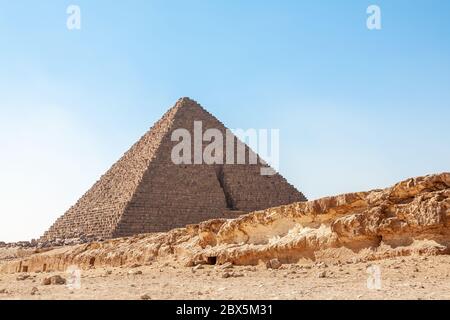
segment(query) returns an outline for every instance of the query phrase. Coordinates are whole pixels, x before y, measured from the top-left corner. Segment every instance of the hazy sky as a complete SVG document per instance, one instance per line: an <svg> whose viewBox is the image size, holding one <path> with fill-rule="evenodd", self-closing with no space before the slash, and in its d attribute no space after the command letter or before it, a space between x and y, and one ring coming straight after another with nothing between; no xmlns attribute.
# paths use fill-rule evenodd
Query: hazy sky
<svg viewBox="0 0 450 320"><path fill-rule="evenodd" d="M188 96L196 100L231 128L280 129L281 149L280 172L310 199L333 194L383 187L408 177L450 170L450 1L380 1L376 0L334 1L191 0L175 1L114 1L0 0L0 240L13 241L38 237L86 191L179 97ZM383 29L370 32L366 26L366 8L372 4L380 5ZM66 9L72 3L81 7L81 30L69 31L66 26Z"/></svg>

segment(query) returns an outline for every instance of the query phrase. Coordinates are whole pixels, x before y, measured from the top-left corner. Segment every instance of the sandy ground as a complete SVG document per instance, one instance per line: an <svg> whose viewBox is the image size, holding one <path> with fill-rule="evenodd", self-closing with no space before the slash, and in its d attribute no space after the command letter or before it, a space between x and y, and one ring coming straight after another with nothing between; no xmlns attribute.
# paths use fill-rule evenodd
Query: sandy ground
<svg viewBox="0 0 450 320"><path fill-rule="evenodd" d="M71 279L69 273L34 273L24 280L17 279L21 274L0 274L0 299L142 299L145 294L147 299L294 299L302 300L307 299L450 299L450 256L435 256L433 257L406 257L389 259L372 263L316 264L306 261L290 265L284 265L279 270L268 270L265 266L249 267L234 267L226 269L215 266L205 266L201 269L194 270L187 267L178 267L169 263L155 263L149 266L139 266L132 268L116 268L94 269L81 272L79 289L70 288L66 285L42 285L42 279L56 274ZM368 274L368 268L372 265L378 266L381 273L381 283L375 282L369 290L367 283L369 277L376 279L376 269ZM37 288L36 293L32 295L33 287ZM381 284L381 288L376 287Z"/></svg>

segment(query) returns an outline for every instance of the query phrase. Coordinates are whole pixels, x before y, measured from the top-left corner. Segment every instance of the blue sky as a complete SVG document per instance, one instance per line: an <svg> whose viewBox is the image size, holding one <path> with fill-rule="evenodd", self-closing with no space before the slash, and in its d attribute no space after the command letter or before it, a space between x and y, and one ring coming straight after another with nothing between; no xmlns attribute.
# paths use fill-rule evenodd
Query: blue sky
<svg viewBox="0 0 450 320"><path fill-rule="evenodd" d="M188 96L198 101L231 128L281 129L280 172L310 199L333 194L384 187L404 178L450 170L450 1L380 1L376 0L328 1L195 0L185 1L114 1L0 0L0 218L0 240L19 240L37 237L90 187L179 97ZM373 3L381 7L383 30L369 31L366 27L366 8ZM66 9L71 3L81 7L81 31L69 31L66 27Z"/></svg>

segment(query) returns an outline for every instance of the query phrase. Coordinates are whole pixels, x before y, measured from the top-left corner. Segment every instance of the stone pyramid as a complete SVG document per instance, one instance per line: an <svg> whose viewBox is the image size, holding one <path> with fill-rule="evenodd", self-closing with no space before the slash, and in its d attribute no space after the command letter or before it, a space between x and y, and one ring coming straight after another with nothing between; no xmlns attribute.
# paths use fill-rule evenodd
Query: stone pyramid
<svg viewBox="0 0 450 320"><path fill-rule="evenodd" d="M259 160L256 164L174 164L171 158L172 149L178 142L171 139L173 129L184 128L193 133L195 121L202 121L203 129L216 128L225 135L226 129L223 124L194 101L183 97L136 143L93 186L82 198L51 226L41 239L49 240L57 238L73 238L82 235L87 235L105 238L114 238L143 233L161 232L214 218L233 218L243 213L300 201L306 201L305 197L277 173L273 175L260 175L260 169L265 163ZM243 143L234 136L236 146ZM252 153L251 149L245 146L246 154ZM203 149L209 143L203 142Z"/></svg>

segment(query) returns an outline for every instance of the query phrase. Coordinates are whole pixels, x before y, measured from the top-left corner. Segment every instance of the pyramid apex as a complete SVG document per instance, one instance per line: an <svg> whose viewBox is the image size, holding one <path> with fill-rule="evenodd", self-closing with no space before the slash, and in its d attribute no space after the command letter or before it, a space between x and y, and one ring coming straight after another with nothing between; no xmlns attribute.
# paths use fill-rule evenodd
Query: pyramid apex
<svg viewBox="0 0 450 320"><path fill-rule="evenodd" d="M207 112L197 101L192 99L188 97L180 97L182 98L178 99L175 105L175 109L181 110L182 109L188 110L189 109L200 109L205 112Z"/></svg>
<svg viewBox="0 0 450 320"><path fill-rule="evenodd" d="M199 105L198 102L188 97L180 97L182 98L178 99L177 104L181 105L190 104L195 104Z"/></svg>

